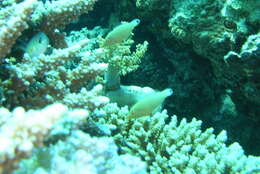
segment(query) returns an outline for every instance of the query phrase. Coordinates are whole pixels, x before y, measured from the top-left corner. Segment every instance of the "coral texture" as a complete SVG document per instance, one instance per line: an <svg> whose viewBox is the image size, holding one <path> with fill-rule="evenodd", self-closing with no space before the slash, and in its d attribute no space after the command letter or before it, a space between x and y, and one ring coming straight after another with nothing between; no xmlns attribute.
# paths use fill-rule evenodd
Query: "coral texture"
<svg viewBox="0 0 260 174"><path fill-rule="evenodd" d="M0 126L0 174L75 174L90 174L111 173L142 174L146 173L205 174L211 173L222 174L250 174L259 172L260 164L260 157L245 154L241 146L236 141L228 145L226 131L222 131L216 135L213 128L202 129L202 122L194 118L189 123L185 118L178 122L175 115L169 116L166 110L161 111L163 100L173 93L168 89L157 96L154 88L126 85L122 85L120 77L131 73L138 69L148 49L148 41L135 32L144 26L161 45L175 41L176 45L183 43L191 46L195 52L209 61L216 77L222 80L223 86L227 92L222 96L220 113L229 115L234 120L239 112L236 101L245 99L254 105L259 105L259 93L253 94L259 87L259 35L255 29L259 24L257 11L258 3L254 7L241 0L203 0L199 1L153 0L119 1L114 7L121 5L126 8L135 2L136 11L126 21L135 21L134 26L119 28L123 37L111 45L102 47L102 44L114 35L107 31L115 31L99 26L86 28L97 16L85 23L79 20L81 15L85 15L92 10L98 0L2 0L0 4ZM129 118L129 108L139 102L143 102L137 108L142 112L155 96L154 107L145 113L149 117ZM74 23L85 25L77 31L66 28L70 23L72 28ZM175 65L176 56L170 56L167 61L163 60L157 61ZM190 81L185 73L186 68L179 67L181 78ZM241 80L235 77L227 78L224 74L228 71L241 76ZM250 111L249 117L257 121L257 112ZM161 48L157 47L153 50L158 53L159 57L164 56ZM169 78L175 76L167 74L160 79L176 80ZM240 90L233 85L234 80L239 80ZM135 13L140 14L141 20L133 20ZM98 21L102 23L109 17L105 16ZM155 77L159 71L149 70ZM36 54L30 54L32 46ZM99 0L100 4L111 1ZM144 81L150 78L141 75ZM234 94L238 94L238 98L234 101ZM118 12L114 14L110 15L120 16ZM148 19L155 21L149 24ZM153 97L144 100L149 95ZM181 61L192 62L186 59ZM39 33L45 37L39 37ZM164 42L167 37L168 42Z"/></svg>
<svg viewBox="0 0 260 174"><path fill-rule="evenodd" d="M169 117L165 111L156 114L151 117L146 117L134 121L130 121L125 117L128 112L125 108L120 109L115 106L111 105L103 108L96 113L99 117L103 115L104 119L100 119L99 122L111 124L113 129L113 136L115 140L120 146L123 152L137 155L147 162L150 173L176 173L180 174L185 173L215 173L219 174L224 173L230 174L249 173L254 169L258 169L260 166L260 157L246 156L241 146L236 142L228 146L224 143L227 141L227 136L225 131L220 132L217 136L213 134L214 129L210 128L204 131L201 130L201 126L202 122L195 119L188 123L186 119L182 119L179 123L176 116L172 116L170 122L166 124L166 120Z"/></svg>
<svg viewBox="0 0 260 174"><path fill-rule="evenodd" d="M57 48L63 48L67 46L66 42L64 40L64 35L60 30L64 29L66 25L70 23L75 20L77 20L79 16L91 10L92 10L94 5L97 0L72 0L74 1L69 0L63 1L65 0L60 0L58 1L47 1L44 4L40 2L36 10L32 15L32 21L35 26L39 27L39 29L47 34L52 40L53 46Z"/></svg>
<svg viewBox="0 0 260 174"><path fill-rule="evenodd" d="M83 174L95 174L106 173L117 174L122 172L128 174L146 174L146 167L145 163L138 158L130 155L117 155L117 147L114 143L112 138L102 137L104 138L93 138L83 132L79 131L74 131L71 135L67 140L63 142L59 142L56 144L47 148L39 149L35 155L29 160L26 160L21 163L20 170L15 171L15 174L30 174L34 173L45 174L49 173L50 174L60 173L67 174L76 174L74 173ZM46 157L50 158L46 161Z"/></svg>
<svg viewBox="0 0 260 174"><path fill-rule="evenodd" d="M185 50L188 52L193 51L200 56L200 59L206 58L209 62L217 82L222 87L232 90L234 94L232 97L236 104L242 107L249 107L250 113L249 119L255 120L260 111L254 106L259 106L258 102L260 98L253 95L244 96L244 91L238 86L258 86L258 82L253 78L244 78L243 69L256 72L254 67L247 68L247 65L242 63L238 66L230 66L225 63L224 56L230 51L238 52L242 51L244 45L247 41L248 37L255 35L259 36L259 25L260 12L259 14L260 1L254 0L250 1L242 0L229 0L225 1L219 0L200 0L196 1L186 0L182 1L176 0L167 0L163 2L156 0L136 0L137 14L141 16L149 25L145 28L154 34L162 48L167 59L175 65L184 66L176 57L182 55L176 55L175 51L179 49ZM258 93L257 89L249 87L254 94ZM170 50L173 44L176 50ZM254 56L254 62L258 62ZM256 47L259 43L254 42ZM164 41L160 41L163 37ZM245 104L250 102L250 105ZM164 27L168 25L169 28ZM251 54L256 54L256 52Z"/></svg>
<svg viewBox="0 0 260 174"><path fill-rule="evenodd" d="M23 2L18 4L12 4L12 5L5 8L0 11L0 26L1 30L0 35L0 58L4 58L4 56L10 52L10 50L18 37L21 36L22 32L26 29L28 28L28 22L29 22L32 11L36 8L37 0L27 0ZM15 11L15 13L12 12ZM20 10L15 10L18 9Z"/></svg>
<svg viewBox="0 0 260 174"><path fill-rule="evenodd" d="M41 148L45 144L55 143L59 140L64 140L64 136L69 136L73 134L72 132L82 127L94 127L89 124L84 124L89 113L108 104L109 99L103 95L104 91L102 84L104 84L102 77L107 68L108 64L113 57L117 56L117 61L120 72L129 72L137 68L140 59L144 54L147 49L147 41L142 45L137 45L136 52L129 49L134 42L131 40L124 42L121 47L119 45L112 49L106 48L98 48L97 43L101 39L97 37L102 31L95 32L95 36L89 35L90 31L86 29L72 33L67 37L62 36L60 30L64 29L65 25L69 24L78 18L81 14L86 13L92 9L95 1L90 0L41 2L30 0L26 0L21 2L9 1L4 1L1 5L1 46L1 57L6 59L1 62L6 75L1 80L1 103L7 107L1 109L0 134L2 144L0 170L0 174L5 174L12 173L14 169L18 167L19 160L29 157L33 153L35 148ZM17 49L19 49L20 38L26 37L27 31L39 31L47 35L45 39L50 39L50 44L42 42L41 37L37 34L31 39L35 45L30 46L42 53L31 55L28 49L22 49L25 54L15 54ZM131 165L136 165L136 163L128 163L127 160L136 161L137 158L126 155L117 161L123 165L115 166L116 162L113 163L115 169L113 173L117 173L125 168L129 170ZM92 173L100 173L97 171L102 170L99 164L93 167L92 164L85 166L86 162L80 164L70 163L73 167L80 171L80 166L93 168ZM139 160L140 169L131 169L131 173L144 173L146 172L144 163ZM64 103L51 105L44 109L24 111L26 109L41 108L53 103ZM106 149L113 148L111 156L116 156L116 149L115 145L111 145ZM80 108L86 109L80 110L75 109L70 112L67 108ZM106 155L105 149L100 148L102 154ZM15 9L21 9L14 13L10 13ZM60 172L57 168L53 168L54 174L56 171ZM71 156L72 160L79 157ZM10 112L7 108L12 109L15 111ZM102 161L106 163L105 157ZM62 148L57 145L57 149ZM17 41L18 46L14 44ZM111 140L107 141L112 144ZM114 51L118 51L117 55Z"/></svg>
<svg viewBox="0 0 260 174"><path fill-rule="evenodd" d="M61 104L55 104L40 110L31 110L27 112L21 107L17 108L12 112L9 111L5 108L1 108L0 111L1 119L4 118L1 125L0 139L1 143L0 159L0 173L2 174L9 173L16 168L20 160L31 155L33 148L42 146L44 137L48 135L49 132L53 125L61 119L61 118L71 114L66 106ZM85 113L85 119L88 114L89 113ZM77 117L77 115L74 116Z"/></svg>
<svg viewBox="0 0 260 174"><path fill-rule="evenodd" d="M99 49L82 52L82 48L88 44L88 40L82 40L77 43L67 48L54 50L51 55L42 55L36 58L27 57L26 54L22 61L9 66L9 70L11 78L4 82L4 85L12 95L7 94L6 98L7 102L13 105L19 105L19 103L26 103L28 107L31 103L31 107L37 107L52 103L56 101L61 100L75 91L80 90L83 85L88 83L97 76L105 71L107 67L107 64L98 61L103 53ZM80 58L80 59L76 67L72 69L68 64L69 61L73 62L76 57ZM24 92L30 92L33 96L36 92L39 97L27 97L23 96ZM38 91L41 91L42 96Z"/></svg>
<svg viewBox="0 0 260 174"><path fill-rule="evenodd" d="M244 105L250 106L250 115L249 115L251 119L256 120L256 121L260 119L258 115L260 111L258 107L259 105L260 107L260 96L258 92L260 83L258 79L260 75L260 67L259 69L260 61L260 33L259 33L255 35L250 35L246 41L243 45L240 51L240 52L231 51L227 53L224 57L224 59L231 72L235 77L239 77L239 86L235 92L240 94L239 97L241 101L243 97L245 100L246 98L246 102L244 102ZM245 81L247 83L242 83L241 81ZM253 108L254 107L257 109L253 110Z"/></svg>

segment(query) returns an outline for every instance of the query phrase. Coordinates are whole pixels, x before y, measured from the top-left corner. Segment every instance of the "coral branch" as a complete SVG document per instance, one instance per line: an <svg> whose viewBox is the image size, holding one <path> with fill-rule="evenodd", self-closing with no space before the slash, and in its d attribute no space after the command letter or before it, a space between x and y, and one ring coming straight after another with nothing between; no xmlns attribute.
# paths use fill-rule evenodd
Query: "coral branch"
<svg viewBox="0 0 260 174"><path fill-rule="evenodd" d="M36 6L37 2L37 0L27 0L19 4L15 4L0 11L0 58L4 58L4 56L10 52L10 50L18 37L22 34L21 32L28 28L28 24L27 23L30 18L32 12Z"/></svg>
<svg viewBox="0 0 260 174"><path fill-rule="evenodd" d="M68 24L78 19L79 16L92 10L94 5L97 0L72 0L74 1L68 0L61 0L57 1L53 1L51 2L47 1L45 4L40 4L37 11L32 15L32 21L34 24L39 26L40 30L46 33L52 40L54 47L59 48L63 48L67 46L65 41L64 40L64 35L59 31L62 30Z"/></svg>
<svg viewBox="0 0 260 174"><path fill-rule="evenodd" d="M59 104L55 104L44 109L36 111L35 110L31 110L27 112L21 107L16 108L13 112L9 112L7 109L3 108L0 109L0 114L9 118L3 122L5 123L1 126L0 137L0 174L10 174L12 170L16 168L19 161L23 158L31 154L32 149L42 145L43 139L48 133L54 123L56 122L68 112L68 108L66 106Z"/></svg>

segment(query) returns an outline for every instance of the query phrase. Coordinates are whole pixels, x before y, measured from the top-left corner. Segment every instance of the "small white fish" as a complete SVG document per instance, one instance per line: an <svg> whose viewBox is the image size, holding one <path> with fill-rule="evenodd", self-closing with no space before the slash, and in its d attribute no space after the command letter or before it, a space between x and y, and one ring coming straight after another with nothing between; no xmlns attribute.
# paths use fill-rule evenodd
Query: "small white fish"
<svg viewBox="0 0 260 174"><path fill-rule="evenodd" d="M49 44L49 39L45 33L41 32L38 33L34 36L33 36L26 46L25 51L30 57L36 57L44 53L46 50Z"/></svg>
<svg viewBox="0 0 260 174"><path fill-rule="evenodd" d="M113 45L119 43L120 43L129 38L131 34L133 29L140 23L140 21L139 19L135 19L130 22L122 22L119 26L115 27L112 31L108 33L102 46L104 47Z"/></svg>
<svg viewBox="0 0 260 174"><path fill-rule="evenodd" d="M153 114L161 105L165 99L173 93L172 89L168 88L160 92L156 92L152 94L150 94L139 101L131 108L129 113L128 116L129 119L142 117L145 116L149 116Z"/></svg>

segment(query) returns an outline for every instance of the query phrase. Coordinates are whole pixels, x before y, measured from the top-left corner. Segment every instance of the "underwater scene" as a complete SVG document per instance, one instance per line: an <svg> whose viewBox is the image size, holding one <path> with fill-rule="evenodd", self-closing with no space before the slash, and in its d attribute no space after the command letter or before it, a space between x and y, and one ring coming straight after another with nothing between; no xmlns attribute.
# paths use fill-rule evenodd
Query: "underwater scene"
<svg viewBox="0 0 260 174"><path fill-rule="evenodd" d="M0 0L0 174L260 174L260 0Z"/></svg>

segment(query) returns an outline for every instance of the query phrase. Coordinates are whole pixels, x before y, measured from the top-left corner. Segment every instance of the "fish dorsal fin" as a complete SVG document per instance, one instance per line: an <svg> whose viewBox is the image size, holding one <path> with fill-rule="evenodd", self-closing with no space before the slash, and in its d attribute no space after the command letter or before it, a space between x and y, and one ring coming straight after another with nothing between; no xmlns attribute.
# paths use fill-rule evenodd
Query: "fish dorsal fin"
<svg viewBox="0 0 260 174"><path fill-rule="evenodd" d="M128 23L130 22L122 21L121 22L119 25Z"/></svg>

